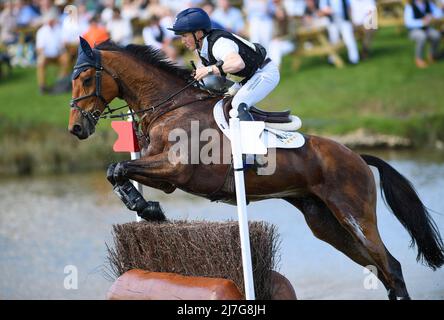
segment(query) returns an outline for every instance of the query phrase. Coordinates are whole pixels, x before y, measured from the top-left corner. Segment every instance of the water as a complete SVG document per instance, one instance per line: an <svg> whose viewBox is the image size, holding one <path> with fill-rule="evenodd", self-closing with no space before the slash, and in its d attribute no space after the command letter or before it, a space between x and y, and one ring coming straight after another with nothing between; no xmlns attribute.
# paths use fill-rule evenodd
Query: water
<svg viewBox="0 0 444 320"><path fill-rule="evenodd" d="M134 221L134 215L124 207L112 192L103 172L92 174L0 180L0 299L103 299L112 283L103 276L106 264L106 243L112 244L111 229L113 224ZM251 204L248 208L252 220L264 220L277 226L282 239L280 271L292 282L299 299L386 299L386 292L381 283L369 287L368 276L363 269L335 249L315 238L304 221L302 214L286 202L279 200L269 200ZM413 299L444 299L444 268L435 272L415 261L416 251L408 248L410 237L379 198L378 203L378 223L382 238L390 252L401 262L408 289ZM440 213L432 215L444 236L444 156L438 154L431 158L412 154L386 153L382 156L413 182L421 198L428 207ZM152 199L160 200L169 218L219 220L236 219L236 207L214 203L177 191L170 196L146 187L145 192ZM72 275L71 270L65 270L65 266L76 266L78 276L78 289L64 289L65 277Z"/></svg>

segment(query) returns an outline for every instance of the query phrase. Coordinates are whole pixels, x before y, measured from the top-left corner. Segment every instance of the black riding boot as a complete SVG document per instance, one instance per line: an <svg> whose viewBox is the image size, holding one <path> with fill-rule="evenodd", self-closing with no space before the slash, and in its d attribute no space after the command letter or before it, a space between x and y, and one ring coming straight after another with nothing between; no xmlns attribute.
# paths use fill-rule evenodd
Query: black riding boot
<svg viewBox="0 0 444 320"><path fill-rule="evenodd" d="M246 105L248 104L242 103L238 106L238 116L240 121L254 121L254 119L250 112L249 111L249 106Z"/></svg>

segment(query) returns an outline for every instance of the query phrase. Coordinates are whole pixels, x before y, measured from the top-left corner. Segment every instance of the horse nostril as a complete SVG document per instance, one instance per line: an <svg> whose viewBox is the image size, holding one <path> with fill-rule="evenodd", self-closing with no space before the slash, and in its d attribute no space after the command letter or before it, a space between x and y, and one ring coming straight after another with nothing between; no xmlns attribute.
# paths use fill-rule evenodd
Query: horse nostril
<svg viewBox="0 0 444 320"><path fill-rule="evenodd" d="M71 133L72 131L72 133L77 135L77 134L81 133L82 129L80 125L76 124L72 127Z"/></svg>

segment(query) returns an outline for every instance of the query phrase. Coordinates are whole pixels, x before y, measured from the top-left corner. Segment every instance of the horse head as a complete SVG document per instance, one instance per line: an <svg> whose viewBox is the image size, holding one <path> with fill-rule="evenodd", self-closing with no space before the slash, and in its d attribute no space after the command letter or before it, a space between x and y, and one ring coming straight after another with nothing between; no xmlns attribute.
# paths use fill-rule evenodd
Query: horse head
<svg viewBox="0 0 444 320"><path fill-rule="evenodd" d="M80 45L78 51L78 57L72 75L72 92L71 109L68 130L80 139L85 139L94 133L96 125L102 113L108 105L115 97L119 96L119 88L116 77L102 63L102 55L100 51L96 49L92 49L85 39L80 38Z"/></svg>

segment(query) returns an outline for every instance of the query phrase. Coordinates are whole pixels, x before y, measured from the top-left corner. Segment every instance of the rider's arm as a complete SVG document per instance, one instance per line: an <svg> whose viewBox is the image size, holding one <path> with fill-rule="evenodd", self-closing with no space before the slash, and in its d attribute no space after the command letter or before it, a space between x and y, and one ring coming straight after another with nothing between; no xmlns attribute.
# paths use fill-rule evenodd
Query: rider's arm
<svg viewBox="0 0 444 320"><path fill-rule="evenodd" d="M239 54L235 52L234 52L227 54L225 57L224 63L222 66L222 70L226 73L235 73L240 71L245 68L245 63ZM213 70L214 74L220 75L219 69L215 66L213 66Z"/></svg>
<svg viewBox="0 0 444 320"><path fill-rule="evenodd" d="M222 68L225 73L235 73L240 71L245 67L245 63L241 57L238 53L239 49L237 44L233 41L229 39L225 38L219 38L215 43L212 50L215 58L219 61L221 60L224 62ZM218 68L214 66L213 70L215 74L220 75Z"/></svg>
<svg viewBox="0 0 444 320"><path fill-rule="evenodd" d="M238 53L239 49L236 43L230 39L224 38L219 38L213 46L212 51L215 59L218 61L222 60L224 62L222 68L225 73L235 73L245 68L245 63L241 57ZM221 75L219 69L214 65L207 67L203 67L197 68L196 72L195 79L200 80L205 77L209 74L208 68L211 68L212 72L210 73L217 75Z"/></svg>

